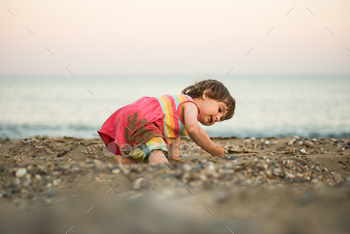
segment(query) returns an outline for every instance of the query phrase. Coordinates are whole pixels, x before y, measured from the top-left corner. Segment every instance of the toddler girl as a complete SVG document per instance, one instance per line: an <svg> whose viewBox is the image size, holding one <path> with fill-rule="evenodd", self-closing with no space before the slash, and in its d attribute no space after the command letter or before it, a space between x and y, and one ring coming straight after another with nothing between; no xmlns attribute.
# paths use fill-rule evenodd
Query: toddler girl
<svg viewBox="0 0 350 234"><path fill-rule="evenodd" d="M220 156L224 154L225 149L211 141L203 129L199 126L198 121L205 126L210 126L219 121L227 120L233 117L235 108L235 101L225 86L220 81L210 79L198 82L184 89L181 95L165 95L157 97L143 97L134 102L119 109L110 116L102 126L100 130L97 131L109 151L113 153L120 163L134 163L147 162L150 164L157 164L168 163L168 157L179 161L179 156L178 147L182 136L189 136L193 141L213 156Z"/></svg>

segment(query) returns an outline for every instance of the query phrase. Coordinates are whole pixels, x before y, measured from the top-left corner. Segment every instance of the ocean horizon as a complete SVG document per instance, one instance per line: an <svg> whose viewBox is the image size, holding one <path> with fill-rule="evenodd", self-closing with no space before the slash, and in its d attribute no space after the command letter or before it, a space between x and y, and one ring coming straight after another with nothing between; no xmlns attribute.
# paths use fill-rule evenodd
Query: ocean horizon
<svg viewBox="0 0 350 234"><path fill-rule="evenodd" d="M115 75L9 75L0 75L0 105L1 109L0 120L0 138L20 138L38 135L51 137L66 136L88 138L98 138L97 131L112 112L144 96L158 96L166 94L180 94L183 89L198 80L209 79L208 75L184 74L117 74ZM348 103L350 99L350 74L313 74L235 75L224 75L210 75L211 78L219 80L227 87L237 103L235 115L232 119L209 127L201 125L208 135L214 137L273 137L292 136L326 138L330 137L337 138L350 137L350 107Z"/></svg>

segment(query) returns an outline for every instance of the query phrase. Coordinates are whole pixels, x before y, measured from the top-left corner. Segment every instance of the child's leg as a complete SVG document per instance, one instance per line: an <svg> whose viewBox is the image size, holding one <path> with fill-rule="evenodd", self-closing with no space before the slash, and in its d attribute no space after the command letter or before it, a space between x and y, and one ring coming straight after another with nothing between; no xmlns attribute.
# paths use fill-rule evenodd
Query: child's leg
<svg viewBox="0 0 350 234"><path fill-rule="evenodd" d="M151 165L165 164L169 164L169 163L162 150L152 150L148 156L148 163Z"/></svg>
<svg viewBox="0 0 350 234"><path fill-rule="evenodd" d="M178 149L180 142L180 138L176 138L169 146L168 149L170 159L171 158L175 160L180 160L179 155L179 153Z"/></svg>

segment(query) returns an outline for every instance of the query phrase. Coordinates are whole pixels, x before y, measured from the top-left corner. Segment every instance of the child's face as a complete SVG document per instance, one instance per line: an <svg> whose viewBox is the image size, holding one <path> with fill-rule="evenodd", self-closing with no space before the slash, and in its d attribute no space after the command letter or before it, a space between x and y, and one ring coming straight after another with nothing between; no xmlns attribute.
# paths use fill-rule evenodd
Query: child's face
<svg viewBox="0 0 350 234"><path fill-rule="evenodd" d="M210 126L221 120L226 116L228 107L221 101L219 102L213 99L207 98L209 99L204 100L203 104L201 108L201 112L199 122L204 125L206 126Z"/></svg>

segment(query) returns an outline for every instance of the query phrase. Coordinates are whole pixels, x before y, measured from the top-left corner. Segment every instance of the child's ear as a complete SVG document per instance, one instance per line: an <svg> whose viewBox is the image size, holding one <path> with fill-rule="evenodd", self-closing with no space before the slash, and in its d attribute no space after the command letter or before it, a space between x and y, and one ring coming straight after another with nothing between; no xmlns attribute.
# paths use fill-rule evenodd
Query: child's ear
<svg viewBox="0 0 350 234"><path fill-rule="evenodd" d="M211 92L211 89L207 89L205 90L204 91L202 96L203 100L204 100L208 98L210 97L208 97L210 90Z"/></svg>

